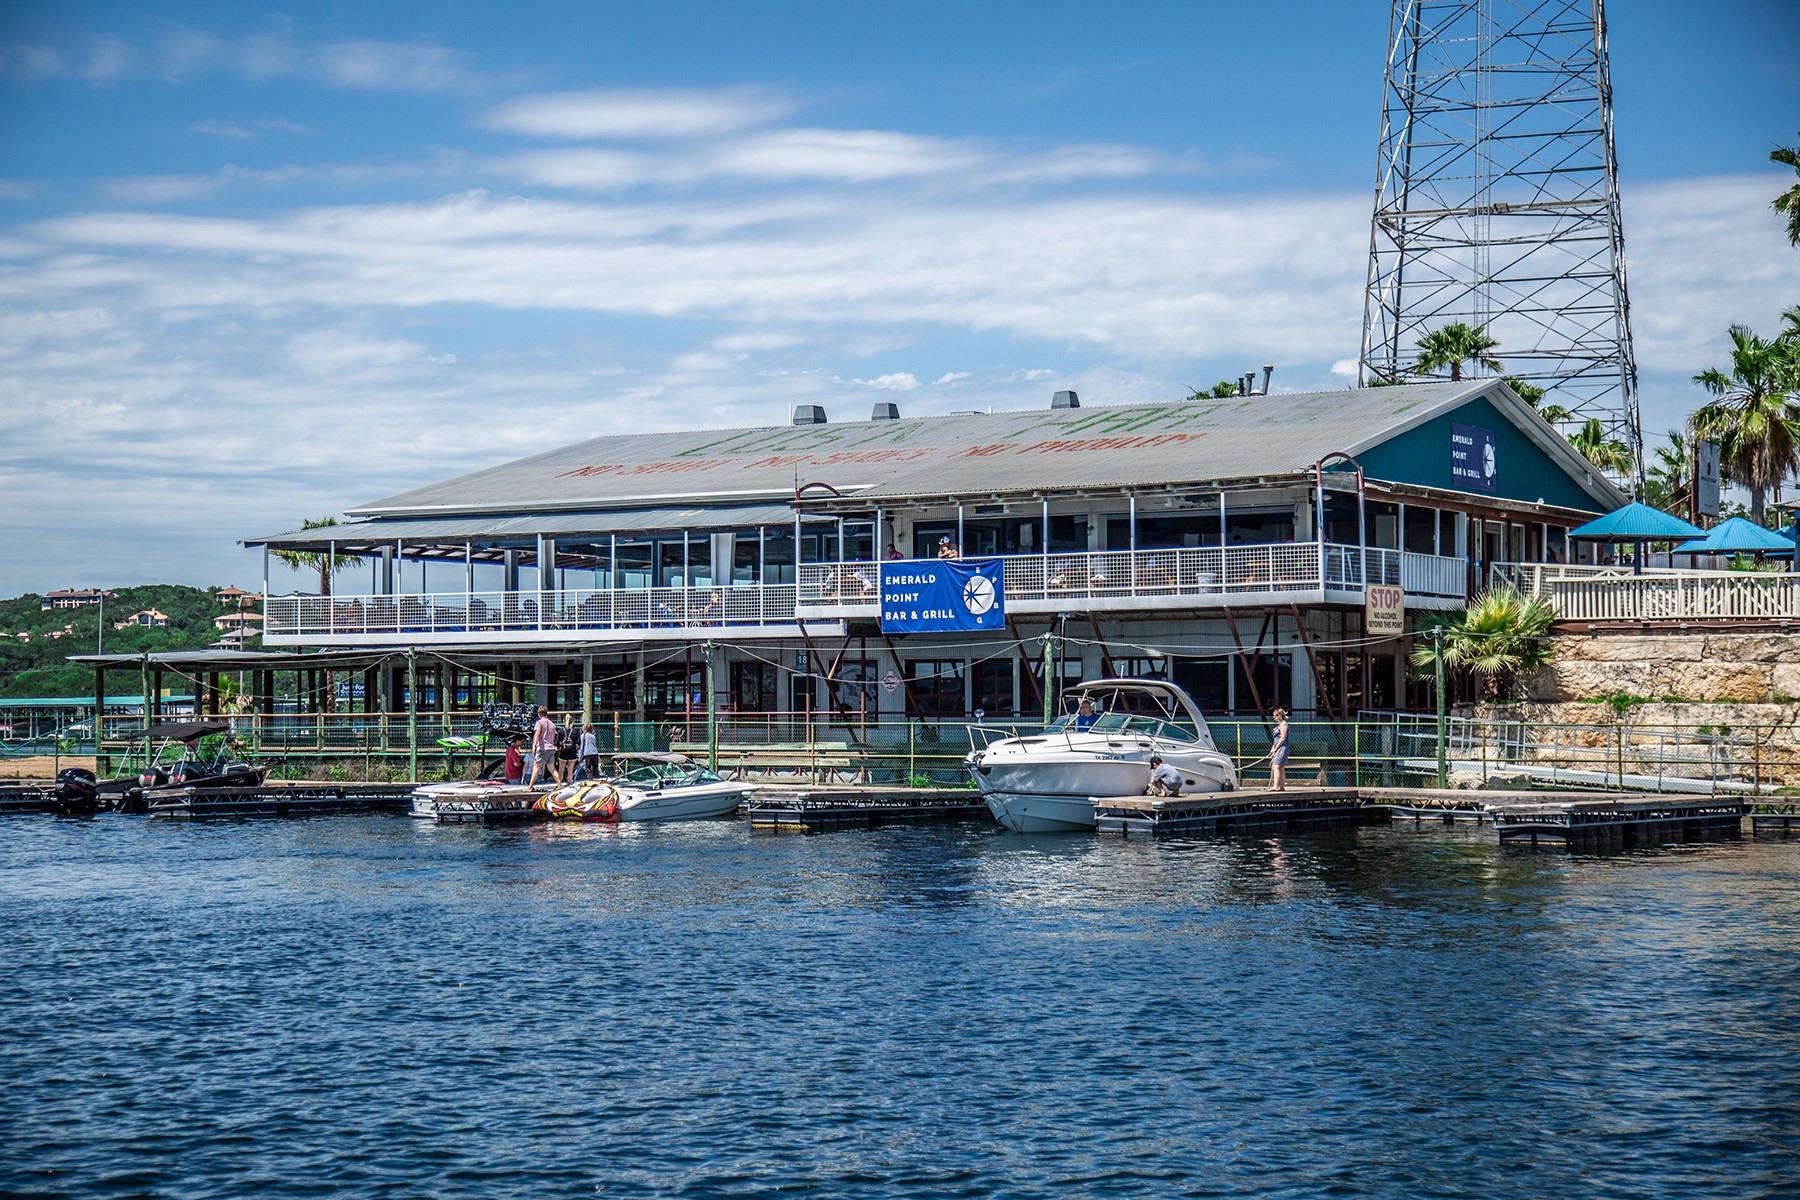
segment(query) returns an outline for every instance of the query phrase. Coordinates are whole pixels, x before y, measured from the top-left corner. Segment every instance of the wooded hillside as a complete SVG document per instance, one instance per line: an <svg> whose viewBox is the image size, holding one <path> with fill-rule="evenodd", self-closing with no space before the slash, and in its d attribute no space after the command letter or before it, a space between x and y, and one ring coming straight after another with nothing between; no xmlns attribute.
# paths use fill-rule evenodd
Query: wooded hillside
<svg viewBox="0 0 1800 1200"><path fill-rule="evenodd" d="M94 686L92 668L64 661L69 654L92 654L96 648L96 631L102 618L100 606L42 610L39 593L0 601L0 678L0 696L90 696ZM221 637L213 619L233 609L218 602L210 590L178 585L158 584L119 588L105 600L103 649L106 654L205 648ZM130 626L119 630L112 627L138 611L155 609L169 618L166 628Z"/></svg>

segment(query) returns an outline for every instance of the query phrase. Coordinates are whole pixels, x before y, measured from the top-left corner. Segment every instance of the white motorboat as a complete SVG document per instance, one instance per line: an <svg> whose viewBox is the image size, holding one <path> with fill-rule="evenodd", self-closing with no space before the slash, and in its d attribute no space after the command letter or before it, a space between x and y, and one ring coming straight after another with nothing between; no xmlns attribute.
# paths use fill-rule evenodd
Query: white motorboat
<svg viewBox="0 0 1800 1200"><path fill-rule="evenodd" d="M685 755L669 753L626 753L613 755L614 771L606 780L573 784L538 800L537 811L554 818L594 821L692 820L725 817L734 812L752 793L752 785L723 779Z"/></svg>
<svg viewBox="0 0 1800 1200"><path fill-rule="evenodd" d="M533 801L545 795L545 787L532 788L499 780L481 779L424 785L414 790L409 797L408 815L416 818L438 820L466 820L530 814Z"/></svg>
<svg viewBox="0 0 1800 1200"><path fill-rule="evenodd" d="M1092 717L1062 716L1039 735L1002 737L970 752L964 762L995 818L1009 830L1028 833L1095 828L1093 796L1142 795L1147 788L1152 754L1182 772L1184 794L1236 790L1239 781L1233 761L1216 748L1202 713L1183 689L1168 681L1149 679L1105 679L1082 683L1070 693L1073 700L1089 699L1098 713Z"/></svg>

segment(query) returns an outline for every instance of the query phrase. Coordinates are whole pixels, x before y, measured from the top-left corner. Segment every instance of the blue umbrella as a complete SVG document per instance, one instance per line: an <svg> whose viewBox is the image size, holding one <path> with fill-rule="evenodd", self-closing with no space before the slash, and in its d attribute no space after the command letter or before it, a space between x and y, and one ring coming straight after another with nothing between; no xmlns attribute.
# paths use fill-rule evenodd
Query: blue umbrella
<svg viewBox="0 0 1800 1200"><path fill-rule="evenodd" d="M1700 538L1686 542L1674 549L1675 554L1710 554L1776 552L1793 553L1795 543L1791 536L1784 536L1781 532L1767 529L1741 517L1733 517L1720 524Z"/></svg>
<svg viewBox="0 0 1800 1200"><path fill-rule="evenodd" d="M1686 521L1641 503L1634 502L1570 531L1567 536L1571 539L1608 543L1632 543L1638 551L1634 555L1634 574L1642 571L1642 543L1657 541L1682 541L1705 536L1704 531Z"/></svg>

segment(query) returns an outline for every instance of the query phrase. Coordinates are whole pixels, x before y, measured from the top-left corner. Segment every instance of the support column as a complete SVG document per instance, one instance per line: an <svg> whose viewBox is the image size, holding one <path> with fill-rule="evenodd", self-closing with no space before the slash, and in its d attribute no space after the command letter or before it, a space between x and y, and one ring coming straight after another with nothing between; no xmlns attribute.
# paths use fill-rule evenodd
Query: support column
<svg viewBox="0 0 1800 1200"><path fill-rule="evenodd" d="M582 721L584 726L592 724L594 716L593 697L594 669L594 658L591 653L583 656L581 701Z"/></svg>
<svg viewBox="0 0 1800 1200"><path fill-rule="evenodd" d="M719 648L709 640L704 646L705 664L705 684L707 696L707 726L708 770L717 772L719 735L718 728L717 668Z"/></svg>
<svg viewBox="0 0 1800 1200"><path fill-rule="evenodd" d="M416 662L414 650L408 649L406 653L408 738L409 760L409 780L417 781L418 777L418 730L417 726L418 706L418 695Z"/></svg>
<svg viewBox="0 0 1800 1200"><path fill-rule="evenodd" d="M100 663L95 663L95 704L92 725L95 740L96 756L96 775L104 779L108 774L106 761L102 753L102 744L105 710L105 666Z"/></svg>

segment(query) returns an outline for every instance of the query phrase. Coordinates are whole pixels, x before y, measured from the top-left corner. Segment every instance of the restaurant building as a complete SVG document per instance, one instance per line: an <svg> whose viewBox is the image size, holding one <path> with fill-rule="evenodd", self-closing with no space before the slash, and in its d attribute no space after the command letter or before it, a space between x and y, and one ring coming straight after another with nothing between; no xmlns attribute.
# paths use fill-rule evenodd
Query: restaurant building
<svg viewBox="0 0 1800 1200"><path fill-rule="evenodd" d="M836 421L805 405L787 425L602 436L358 506L342 524L249 540L248 545L358 557L327 596L273 593L265 564L265 647L410 651L418 685L450 708L514 698L653 721L711 706L736 718L802 713L845 721L1037 718L1069 683L1106 674L1173 677L1211 712L1261 713L1279 705L1328 718L1429 703L1403 669L1417 613L1461 608L1500 563L1582 561L1565 532L1626 499L1499 379L1089 407L1067 391L1040 410L903 417L883 403L868 420ZM372 681L391 700L393 678Z"/></svg>

